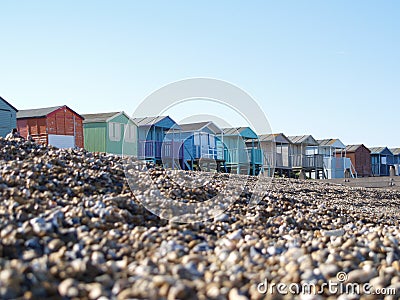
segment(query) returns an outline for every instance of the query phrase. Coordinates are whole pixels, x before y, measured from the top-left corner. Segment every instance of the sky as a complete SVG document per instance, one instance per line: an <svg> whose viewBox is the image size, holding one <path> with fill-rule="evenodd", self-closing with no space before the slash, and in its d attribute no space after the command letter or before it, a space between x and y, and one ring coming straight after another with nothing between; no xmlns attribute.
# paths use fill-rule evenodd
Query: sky
<svg viewBox="0 0 400 300"><path fill-rule="evenodd" d="M399 115L400 111L400 1L375 1L347 0L329 1L119 1L14 1L0 0L1 21L0 32L0 95L20 110L66 104L80 114L123 110L130 114L151 93L168 84L188 78L204 77L227 81L247 92L259 105L264 112L273 131L293 135L312 134L316 139L339 138L346 144L363 143L368 146L400 147ZM200 102L172 107L168 112L178 121L194 115L216 115L234 126L246 125L237 114Z"/></svg>

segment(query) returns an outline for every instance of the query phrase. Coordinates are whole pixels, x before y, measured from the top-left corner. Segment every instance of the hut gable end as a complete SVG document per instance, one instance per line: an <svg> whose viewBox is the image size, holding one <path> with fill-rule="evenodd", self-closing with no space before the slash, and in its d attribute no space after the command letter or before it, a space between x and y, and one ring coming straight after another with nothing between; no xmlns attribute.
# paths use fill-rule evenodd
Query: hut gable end
<svg viewBox="0 0 400 300"><path fill-rule="evenodd" d="M17 109L4 99L4 98L0 97L0 137L5 137L12 129L17 127L16 121L16 117Z"/></svg>

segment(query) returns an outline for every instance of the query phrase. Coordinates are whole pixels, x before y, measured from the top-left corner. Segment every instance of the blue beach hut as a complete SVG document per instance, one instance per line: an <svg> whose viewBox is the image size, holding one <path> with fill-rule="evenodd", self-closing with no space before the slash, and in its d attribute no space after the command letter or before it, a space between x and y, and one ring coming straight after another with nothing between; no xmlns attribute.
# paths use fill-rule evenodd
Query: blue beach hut
<svg viewBox="0 0 400 300"><path fill-rule="evenodd" d="M397 176L400 176L400 148L393 148L389 150L393 153L394 157L394 164Z"/></svg>
<svg viewBox="0 0 400 300"><path fill-rule="evenodd" d="M183 163L183 154L181 144L182 144L179 136L180 128L178 124L173 119L168 116L158 116L154 117L133 118L138 127L138 145L137 150L139 159L145 160L151 162L173 168L178 167Z"/></svg>
<svg viewBox="0 0 400 300"><path fill-rule="evenodd" d="M389 174L390 166L394 166L394 156L392 152L386 147L372 147L368 149L372 150L371 151L371 161L372 175L375 176L389 176Z"/></svg>
<svg viewBox="0 0 400 300"><path fill-rule="evenodd" d="M202 122L183 124L179 124L182 143L184 163L184 169L191 170L204 170L208 171L219 170L224 167L223 134L222 130L215 124L211 121L206 122Z"/></svg>

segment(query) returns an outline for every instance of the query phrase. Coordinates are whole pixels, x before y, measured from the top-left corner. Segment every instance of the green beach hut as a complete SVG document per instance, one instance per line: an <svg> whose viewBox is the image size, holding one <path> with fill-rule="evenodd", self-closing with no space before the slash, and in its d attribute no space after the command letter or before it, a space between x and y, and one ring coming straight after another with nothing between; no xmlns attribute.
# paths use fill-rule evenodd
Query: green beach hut
<svg viewBox="0 0 400 300"><path fill-rule="evenodd" d="M94 152L102 152L119 155L123 154L137 156L137 125L125 112L121 111L122 112L114 112L90 114L83 114L84 120L83 124L84 130L84 148L89 151Z"/></svg>

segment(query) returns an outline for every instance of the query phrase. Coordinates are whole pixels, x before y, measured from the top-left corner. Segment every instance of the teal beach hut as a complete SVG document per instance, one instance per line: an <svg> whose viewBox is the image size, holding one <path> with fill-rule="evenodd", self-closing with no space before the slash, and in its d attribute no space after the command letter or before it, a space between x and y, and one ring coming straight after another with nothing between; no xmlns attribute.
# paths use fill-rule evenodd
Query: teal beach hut
<svg viewBox="0 0 400 300"><path fill-rule="evenodd" d="M262 165L263 161L262 150L259 143L257 134L249 127L238 127L234 128L223 128L224 157L227 170L230 173L253 175L257 175L262 169Z"/></svg>
<svg viewBox="0 0 400 300"><path fill-rule="evenodd" d="M10 133L13 128L17 128L16 119L16 114L18 110L8 102L0 96L0 137L6 137L7 134Z"/></svg>
<svg viewBox="0 0 400 300"><path fill-rule="evenodd" d="M84 133L84 146L86 150L94 152L101 152L120 155L128 155L137 156L137 126L131 118L126 113L122 112L113 112L90 114L83 115L84 119L83 125Z"/></svg>

